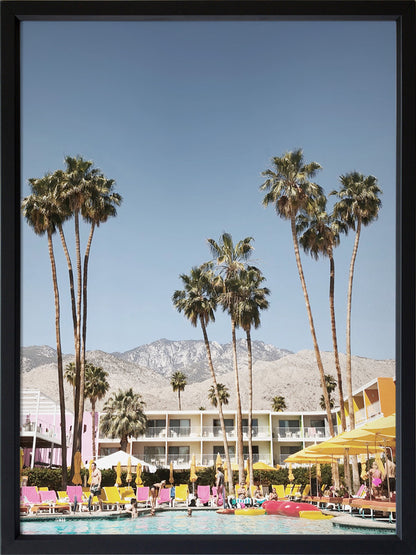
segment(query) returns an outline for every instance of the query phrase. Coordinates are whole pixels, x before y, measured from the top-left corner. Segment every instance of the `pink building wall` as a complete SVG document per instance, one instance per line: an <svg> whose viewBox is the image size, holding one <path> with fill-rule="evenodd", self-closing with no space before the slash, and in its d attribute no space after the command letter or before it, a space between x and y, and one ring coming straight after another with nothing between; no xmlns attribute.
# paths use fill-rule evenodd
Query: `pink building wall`
<svg viewBox="0 0 416 555"><path fill-rule="evenodd" d="M81 455L83 464L88 466L92 456L92 416L90 412L85 412L83 420L82 447ZM56 445L53 449L49 448L36 448L35 453L35 467L39 463L57 465L61 465L61 450L60 445ZM52 415L39 414L37 419L38 429L40 434L52 434L54 429L60 442L60 414ZM67 451L67 461L69 467L72 453L73 414L66 414L66 421ZM24 449L23 466L31 466L31 459L32 447L26 447ZM25 424L29 421L34 428L36 420L36 415L26 415L21 425L21 431L24 431ZM98 438L98 432L97 428L98 422L98 416L97 412L95 416L97 435Z"/></svg>

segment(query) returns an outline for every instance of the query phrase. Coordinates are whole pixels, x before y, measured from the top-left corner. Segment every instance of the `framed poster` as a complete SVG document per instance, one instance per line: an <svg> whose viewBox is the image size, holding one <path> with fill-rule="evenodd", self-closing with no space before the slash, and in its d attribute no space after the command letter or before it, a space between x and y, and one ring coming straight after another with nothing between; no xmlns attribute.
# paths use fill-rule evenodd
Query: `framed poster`
<svg viewBox="0 0 416 555"><path fill-rule="evenodd" d="M4 553L149 553L257 553L411 553L414 549L414 294L414 202L411 190L415 167L414 2L99 2L6 2L2 4L2 540ZM138 345L190 340L204 342L201 326L191 326L179 294L192 270L210 259L221 269L220 250L228 240L250 242L250 264L261 270L271 303L261 316L261 328L252 327L253 339L297 354L309 348L314 366L313 382L319 383L320 353L333 350L328 301L329 275L327 258L317 262L297 250L303 243L293 231L303 208L292 218L286 207L291 194L297 195L288 172L283 196L279 190L286 163L298 164L297 188L320 184L327 204L319 208L329 214L338 201L339 216L350 180L370 179L374 213L350 224L333 253L336 265L335 298L340 352L347 353L350 338L353 356L391 363L396 390L397 440L395 457L397 472L397 519L393 534L307 522L299 528L279 524L273 515L257 518L216 515L217 524L178 514L171 520L154 519L114 520L90 527L84 517L66 530L58 519L37 521L35 530L19 521L19 441L23 392L37 387L20 366L21 349L45 344L56 349L56 303L52 303L51 250L53 244L60 298L60 349L73 354L74 340L67 261L59 243L59 224L55 220L49 244L47 227L39 228L39 204L26 204L31 195L43 196L43 179L50 183L80 161L94 161L109 209L94 222L91 213L80 210L83 269L88 261L88 350L122 355ZM163 432L162 416L169 413L171 442L150 440L146 451L130 441L130 454L142 454L148 464L190 461L192 446L172 435L190 436L196 419L201 423L200 466L210 466L219 441L202 439L206 406L195 377L181 397L153 373L146 404L154 410L152 434ZM286 443L260 442L256 454L270 453L269 465L282 464L301 444L288 438L295 430L293 415L286 421L267 415L285 430ZM223 346L231 337L230 317L218 310L208 329L209 340ZM76 253L77 233L72 222L63 226L69 249ZM351 331L348 337L347 291L354 272ZM285 398L288 405L303 394L294 381ZM320 430L319 422L303 416L301 430ZM97 441L101 456L113 451L114 442ZM39 364L37 379L49 382L49 369ZM27 448L27 467L43 455ZM261 412L269 408L258 403L257 433L262 431ZM73 255L74 288L81 282ZM247 339L242 324L236 338ZM82 312L74 294L75 313ZM237 399L230 381L231 400ZM294 403L292 413L303 413Z"/></svg>

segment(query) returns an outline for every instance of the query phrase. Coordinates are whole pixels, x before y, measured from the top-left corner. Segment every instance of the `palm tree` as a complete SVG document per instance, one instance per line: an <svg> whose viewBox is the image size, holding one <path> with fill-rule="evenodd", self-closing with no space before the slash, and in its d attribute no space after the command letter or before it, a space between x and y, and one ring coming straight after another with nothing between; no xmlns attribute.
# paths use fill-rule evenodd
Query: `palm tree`
<svg viewBox="0 0 416 555"><path fill-rule="evenodd" d="M382 192L378 185L376 177L370 175L366 177L360 173L355 171L340 176L341 187L339 191L333 191L329 194L338 196L340 200L334 205L334 216L341 219L352 229L355 230L355 239L350 264L347 303L346 346L346 375L348 399L349 425L351 430L355 428L355 422L352 389L351 354L351 321L352 289L355 263L362 226L367 226L378 218L378 214L381 207L381 201L379 196ZM359 475L357 458L353 457L353 486L355 491L359 486Z"/></svg>
<svg viewBox="0 0 416 555"><path fill-rule="evenodd" d="M103 175L98 175L92 181L90 193L81 207L81 212L83 217L91 226L84 257L83 276L83 305L82 328L82 341L81 339L82 351L81 359L85 364L86 348L87 310L87 290L88 268L90 250L95 228L107 221L109 217L115 217L117 213L116 206L121 205L122 197L117 193L113 192L114 184L114 180L106 179Z"/></svg>
<svg viewBox="0 0 416 555"><path fill-rule="evenodd" d="M84 397L83 393L85 384L85 360L81 361L81 314L82 282L81 259L79 217L82 208L91 193L92 180L100 174L99 170L93 167L93 162L85 160L81 157L75 157L65 156L66 170L60 173L61 180L59 184L59 198L61 206L74 216L77 277L76 304L75 310L76 324L74 328L75 358L76 375L75 380L74 434L71 469L75 466L73 464L74 455L77 450L81 451L82 426L84 407Z"/></svg>
<svg viewBox="0 0 416 555"><path fill-rule="evenodd" d="M175 371L171 377L171 379L170 383L174 392L178 391L178 409L181 410L181 404L180 395L181 391L184 391L185 387L187 384L187 379L185 374L184 374L180 371Z"/></svg>
<svg viewBox="0 0 416 555"><path fill-rule="evenodd" d="M219 402L223 405L228 405L229 401L230 394L228 389L225 385L221 383L217 383ZM216 391L214 385L211 385L208 393L208 397L212 405L216 408L218 405Z"/></svg>
<svg viewBox="0 0 416 555"><path fill-rule="evenodd" d="M207 354L208 362L214 386L223 438L225 455L227 463L228 469L231 469L231 464L227 437L223 412L216 379L207 332L207 326L210 321L215 321L215 311L217 307L217 294L214 285L214 276L212 270L212 265L206 264L199 267L195 267L191 269L190 275L182 274L180 277L183 283L184 289L175 291L172 297L173 304L179 313L183 312L185 316L195 328L200 323L202 331ZM233 487L232 471L228 472L229 482L229 491L232 491Z"/></svg>
<svg viewBox="0 0 416 555"><path fill-rule="evenodd" d="M297 219L297 223L296 227L299 238L299 242L305 252L310 254L316 261L320 255L329 257L330 267L329 302L330 308L331 326L335 365L337 374L338 392L340 406L344 407L344 401L341 370L339 358L334 302L335 264L333 254L333 249L340 244L340 232L348 233L348 227L344 221L336 219L333 215L328 215L325 209L326 199L323 198L321 206L317 205L316 210L310 215L304 214L300 214ZM341 423L342 433L346 430L345 410L341 410ZM332 408L334 402L330 402ZM323 408L325 411L325 403Z"/></svg>
<svg viewBox="0 0 416 555"><path fill-rule="evenodd" d="M334 391L337 385L337 383L333 377L332 375L326 374L325 376L325 380L328 393L330 400L330 404L332 409L333 408L335 404L335 402L331 397L332 392ZM320 402L320 406L324 411L325 409L325 402L323 396L321 396Z"/></svg>
<svg viewBox="0 0 416 555"><path fill-rule="evenodd" d="M346 366L346 375L348 396L350 429L354 429L355 425L352 391L351 362L351 316L352 290L354 270L355 263L362 226L366 226L376 220L381 206L381 201L379 197L382 191L378 186L376 178L371 175L366 177L362 174L354 171L350 173L340 176L341 187L339 191L333 191L329 194L338 196L340 200L334 205L334 215L342 220L352 229L356 232L350 265L349 276L347 306L347 313L346 352L347 357Z"/></svg>
<svg viewBox="0 0 416 555"><path fill-rule="evenodd" d="M90 363L86 363L85 368L85 386L84 397L89 399L91 404L92 428L92 448L93 458L95 461L96 455L96 427L95 423L96 405L97 400L101 400L105 395L109 388L109 384L107 380L108 374L102 367L96 366Z"/></svg>
<svg viewBox="0 0 416 555"><path fill-rule="evenodd" d="M284 396L276 396L272 398L272 411L275 412L282 412L286 410L287 407Z"/></svg>
<svg viewBox="0 0 416 555"><path fill-rule="evenodd" d="M52 237L62 216L52 194L53 189L55 185L52 177L50 174L40 179L33 179L29 180L33 193L24 199L22 203L23 214L29 224L37 235L42 235L47 234L49 256L51 265L55 307L55 326L57 353L58 383L59 393L60 410L62 465L62 488L66 490L67 482L67 458L65 401L63 379L63 369L60 326L60 303L55 258Z"/></svg>
<svg viewBox="0 0 416 555"><path fill-rule="evenodd" d="M250 257L253 247L251 244L253 237L247 237L234 245L231 234L225 233L220 237L219 243L212 239L208 239L208 243L210 247L213 258L216 259L216 263L219 274L217 281L217 288L222 291L219 297L219 301L224 310L228 311L231 319L233 354L233 360L236 390L237 408L237 447L239 471L239 483L244 479L243 431L242 428L242 412L237 358L236 337L236 328L238 324L238 316L237 312L239 283L239 272L246 267L245 261Z"/></svg>
<svg viewBox="0 0 416 555"><path fill-rule="evenodd" d="M120 449L126 451L129 437L137 437L143 433L146 429L147 419L144 413L144 403L140 394L133 393L132 387L125 391L120 390L108 399L103 408L103 412L100 421L100 433L111 439L120 438Z"/></svg>
<svg viewBox="0 0 416 555"><path fill-rule="evenodd" d="M249 459L250 485L254 485L253 466L252 433L253 390L252 367L253 369L252 354L251 327L257 329L260 325L260 310L264 310L268 308L269 304L265 296L270 294L270 290L265 287L259 287L265 279L257 268L251 266L246 270L241 270L239 276L240 289L238 294L239 298L237 309L239 325L246 333L248 360L249 394L248 435Z"/></svg>
<svg viewBox="0 0 416 555"><path fill-rule="evenodd" d="M274 157L272 161L274 169L268 169L261 174L268 177L259 189L268 191L263 200L264 207L273 204L279 217L290 221L295 255L299 275L304 296L314 348L325 404L330 433L334 436L334 430L329 399L325 384L323 365L318 345L312 313L300 256L296 227L296 219L299 214L309 214L316 210L316 204L322 202L323 192L322 188L311 180L322 167L315 161L305 165L302 148L291 152L287 152L281 157Z"/></svg>
<svg viewBox="0 0 416 555"><path fill-rule="evenodd" d="M96 401L102 399L109 389L109 385L107 381L108 373L100 367L97 367L86 361L85 368L85 378L84 399L89 399L92 407L92 446L93 458L96 459L96 447L95 410ZM71 362L66 365L65 372L65 377L67 381L73 388L73 393L75 397L75 386L76 368L74 362Z"/></svg>

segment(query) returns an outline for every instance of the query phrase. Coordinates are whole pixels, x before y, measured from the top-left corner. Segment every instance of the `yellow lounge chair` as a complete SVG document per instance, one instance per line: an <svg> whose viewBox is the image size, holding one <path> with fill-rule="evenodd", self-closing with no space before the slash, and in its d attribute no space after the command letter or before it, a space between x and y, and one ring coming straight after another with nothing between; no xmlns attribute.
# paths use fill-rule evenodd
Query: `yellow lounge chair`
<svg viewBox="0 0 416 555"><path fill-rule="evenodd" d="M295 484L290 494L290 498L294 498L302 496L301 495L300 491L301 489L301 484Z"/></svg>
<svg viewBox="0 0 416 555"><path fill-rule="evenodd" d="M122 507L124 507L127 502L121 498L119 490L115 485L111 487L104 487L103 490L105 494L106 499L102 501L103 506L110 506L113 508L115 507L117 511Z"/></svg>
<svg viewBox="0 0 416 555"><path fill-rule="evenodd" d="M274 487L278 496L278 499L284 499L285 495L285 489L283 485L282 484L278 485L272 485L272 490Z"/></svg>
<svg viewBox="0 0 416 555"><path fill-rule="evenodd" d="M288 497L287 498L290 496L293 486L294 485L290 484L291 483L287 484L285 489L284 492L284 497Z"/></svg>
<svg viewBox="0 0 416 555"><path fill-rule="evenodd" d="M172 505L173 507L178 503L183 503L188 506L188 497L189 493L188 486L187 484L181 484L176 486L175 487L175 496L172 501Z"/></svg>
<svg viewBox="0 0 416 555"><path fill-rule="evenodd" d="M304 489L301 495L301 499L305 501L308 496L311 488L310 485L310 484L307 484Z"/></svg>
<svg viewBox="0 0 416 555"><path fill-rule="evenodd" d="M132 498L136 498L136 495L132 487L120 487L119 490L120 495L121 499L127 502L130 502Z"/></svg>

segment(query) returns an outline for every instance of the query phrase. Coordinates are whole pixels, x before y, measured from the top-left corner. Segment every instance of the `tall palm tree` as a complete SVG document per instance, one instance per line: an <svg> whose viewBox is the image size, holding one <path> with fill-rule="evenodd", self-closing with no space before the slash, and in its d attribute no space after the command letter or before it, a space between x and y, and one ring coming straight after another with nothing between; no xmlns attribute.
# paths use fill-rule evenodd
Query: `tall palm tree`
<svg viewBox="0 0 416 555"><path fill-rule="evenodd" d="M302 213L309 214L314 211L317 203L322 202L323 192L322 188L311 180L322 167L316 162L305 163L302 149L298 149L292 152L287 152L281 157L272 158L273 169L268 169L261 174L268 177L259 189L267 191L263 201L263 206L273 204L279 217L290 221L295 255L297 266L305 301L314 348L315 355L319 372L321 385L325 401L326 412L331 436L334 436L334 430L329 399L325 384L324 370L319 348L308 294L300 256L296 225L296 217Z"/></svg>
<svg viewBox="0 0 416 555"><path fill-rule="evenodd" d="M96 366L90 363L86 363L85 368L85 386L84 397L89 400L91 404L92 428L92 451L94 461L96 456L96 426L95 422L96 408L96 404L97 400L101 400L106 394L109 388L109 384L107 380L108 374L102 367Z"/></svg>
<svg viewBox="0 0 416 555"><path fill-rule="evenodd" d="M81 359L85 364L86 348L87 310L87 291L88 267L91 245L95 228L106 222L109 217L115 217L117 213L116 206L120 205L122 201L122 197L113 191L114 187L114 180L108 179L101 175L93 177L89 193L81 207L81 213L85 221L90 222L90 231L86 247L84 258L82 286L83 284L83 313L82 318Z"/></svg>
<svg viewBox="0 0 416 555"><path fill-rule="evenodd" d="M79 219L82 207L91 194L91 185L93 181L100 173L99 169L93 167L93 162L86 160L79 156L75 157L65 156L65 171L60 174L62 179L59 185L59 198L62 206L74 216L77 278L76 301L76 321L74 341L75 345L75 365L76 369L75 386L74 429L73 449L71 463L71 470L74 466L73 461L76 451L81 450L82 426L84 407L85 362L81 360L81 311L82 289L82 274Z"/></svg>
<svg viewBox="0 0 416 555"><path fill-rule="evenodd" d="M276 396L272 398L272 411L275 412L282 412L286 410L287 407L284 396Z"/></svg>
<svg viewBox="0 0 416 555"><path fill-rule="evenodd" d="M346 353L347 357L346 368L350 429L354 429L355 425L352 391L351 362L351 318L352 290L355 262L357 254L361 231L362 226L367 226L378 218L378 214L381 207L381 201L379 196L382 192L378 185L376 178L371 175L366 177L362 174L355 171L350 173L340 176L341 187L339 191L333 191L329 194L338 196L340 200L334 204L334 215L338 218L342 219L351 229L355 230L355 238L350 265L349 274L347 309Z"/></svg>
<svg viewBox="0 0 416 555"><path fill-rule="evenodd" d="M248 430L249 463L250 485L254 485L253 466L252 429L253 389L252 368L253 370L251 331L252 325L256 330L260 325L260 310L268 309L269 303L265 297L271 293L267 287L259 287L265 279L258 268L250 266L245 270L241 270L239 274L239 287L237 310L239 326L246 332L246 336L248 359L249 395Z"/></svg>
<svg viewBox="0 0 416 555"><path fill-rule="evenodd" d="M222 291L219 297L219 301L224 310L228 311L231 319L233 354L233 362L236 388L237 410L237 448L239 472L239 483L244 479L244 462L243 445L242 412L238 368L236 340L236 328L238 324L238 317L237 312L239 281L238 278L239 272L246 267L246 262L250 256L253 249L252 243L253 237L247 237L234 245L232 237L229 233L224 233L218 242L210 238L208 242L213 257L216 261L217 268L219 272L219 278L216 283Z"/></svg>
<svg viewBox="0 0 416 555"><path fill-rule="evenodd" d="M60 327L60 302L54 250L52 237L56 230L57 225L61 218L59 208L54 199L52 192L55 185L52 176L49 174L43 178L29 180L33 193L29 196L23 199L22 206L23 214L29 224L37 235L42 235L47 234L49 256L51 265L55 307L55 327L57 354L58 382L59 393L60 413L61 434L62 488L66 490L67 482L67 455L65 401L63 379L63 368Z"/></svg>
<svg viewBox="0 0 416 555"><path fill-rule="evenodd" d="M212 270L212 265L208 264L198 267L193 267L189 275L185 274L180 275L184 289L175 291L172 297L172 302L179 313L183 312L185 316L195 328L199 323L202 330L207 356L215 393L223 437L225 455L228 469L232 468L229 454L229 450L224 418L215 372L213 364L207 330L207 326L210 321L215 321L215 311L217 307L217 295L214 284L214 276ZM233 483L231 469L228 474L229 482L229 491L233 490Z"/></svg>
<svg viewBox="0 0 416 555"><path fill-rule="evenodd" d="M103 408L103 412L100 421L100 433L109 438L120 438L120 449L126 451L129 437L137 437L142 434L146 429L147 419L144 413L144 403L140 394L134 393L132 388L125 391L120 390L116 393L110 396Z"/></svg>
<svg viewBox="0 0 416 555"><path fill-rule="evenodd" d="M221 383L217 383L219 402L223 405L228 405L229 401L230 394L227 386ZM214 385L211 385L208 393L208 397L212 405L213 405L216 409L218 405L216 391Z"/></svg>
<svg viewBox="0 0 416 555"><path fill-rule="evenodd" d="M85 378L84 399L89 399L92 407L92 446L93 458L96 459L96 440L95 417L95 412L96 401L102 399L109 389L109 384L107 381L108 373L101 368L94 365L86 361L85 368ZM74 362L70 362L66 366L64 375L67 381L73 388L73 393L75 397L75 388L76 368Z"/></svg>
<svg viewBox="0 0 416 555"><path fill-rule="evenodd" d="M312 214L300 214L297 219L296 229L299 236L299 242L305 252L310 254L317 261L320 255L329 257L330 267L329 302L330 308L331 328L334 353L334 358L337 375L338 393L340 406L344 408L344 401L341 368L339 358L338 343L337 338L334 299L335 267L333 252L334 248L340 244L340 232L348 233L348 226L344 221L337 219L332 215L327 214L325 210L326 199L323 197L321 205L317 204L316 209ZM341 410L341 423L342 433L346 430L345 410ZM325 410L325 403L323 407Z"/></svg>
<svg viewBox="0 0 416 555"><path fill-rule="evenodd" d="M334 204L334 216L341 219L352 229L355 230L355 239L350 263L348 289L347 302L346 347L346 375L348 399L349 425L351 430L355 428L355 422L352 389L351 354L351 317L352 293L354 270L362 226L367 226L378 218L381 202L379 196L382 192L378 185L377 178L371 175L365 176L358 172L354 171L340 176L341 188L337 191L332 191L330 195L336 195L340 200ZM355 491L359 486L359 475L357 458L353 457L353 486Z"/></svg>
<svg viewBox="0 0 416 555"><path fill-rule="evenodd" d="M181 391L184 391L185 387L187 384L187 379L185 374L184 374L180 371L175 371L171 377L170 383L174 392L178 391L178 409L181 410L181 404L180 395Z"/></svg>

